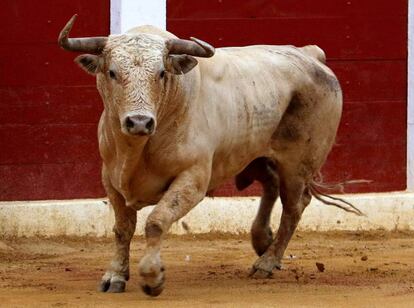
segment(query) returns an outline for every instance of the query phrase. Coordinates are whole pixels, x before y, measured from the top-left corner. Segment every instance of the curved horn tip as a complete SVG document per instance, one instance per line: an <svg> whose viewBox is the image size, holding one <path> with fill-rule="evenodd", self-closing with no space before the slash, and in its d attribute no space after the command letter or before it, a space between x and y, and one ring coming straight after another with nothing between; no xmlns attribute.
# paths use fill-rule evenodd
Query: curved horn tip
<svg viewBox="0 0 414 308"><path fill-rule="evenodd" d="M95 54L97 53L101 53L107 41L107 37L99 37L77 38L69 38L69 34L76 19L78 15L74 14L66 24L61 31L58 38L58 43L64 50L78 52L86 52Z"/></svg>
<svg viewBox="0 0 414 308"><path fill-rule="evenodd" d="M78 15L76 14L74 14L69 20L63 28L59 34L58 41L61 46L63 45L65 40L67 40L69 33L72 28L75 21Z"/></svg>
<svg viewBox="0 0 414 308"><path fill-rule="evenodd" d="M209 57L212 57L215 53L215 48L211 45L208 43L204 41L194 37L190 37L190 41L191 40L195 42L199 45L209 53Z"/></svg>
<svg viewBox="0 0 414 308"><path fill-rule="evenodd" d="M79 14L74 14L70 19L67 24L70 24L72 26L76 19L77 19L78 15Z"/></svg>
<svg viewBox="0 0 414 308"><path fill-rule="evenodd" d="M64 27L62 31L63 32L69 33L69 32L73 26L74 23L78 15L76 14L74 14L69 20Z"/></svg>

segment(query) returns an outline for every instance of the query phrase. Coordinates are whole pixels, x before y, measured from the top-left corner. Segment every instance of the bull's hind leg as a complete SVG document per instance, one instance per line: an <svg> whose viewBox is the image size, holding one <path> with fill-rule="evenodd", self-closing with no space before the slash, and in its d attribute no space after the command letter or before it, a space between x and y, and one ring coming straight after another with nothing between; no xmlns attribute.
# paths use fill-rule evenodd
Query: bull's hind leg
<svg viewBox="0 0 414 308"><path fill-rule="evenodd" d="M281 261L286 248L299 222L304 210L311 200L311 194L308 187L315 173L319 171L333 145L341 114L342 98L338 82L335 77L322 69L318 64L313 67L315 74L315 83L302 93L295 92L277 128L272 137L272 142L271 146L273 150L272 158L277 162L277 171L280 181L280 194L283 207L280 223L275 239L262 256L254 264L252 272L258 276L271 275L274 268L281 269Z"/></svg>
<svg viewBox="0 0 414 308"><path fill-rule="evenodd" d="M270 225L271 212L279 194L279 179L277 173L276 166L271 159L264 157L260 157L251 162L240 174L236 176L236 186L240 191L250 185L255 180L259 181L263 188L263 193L258 212L253 222L251 229L251 235L252 245L257 254L260 256L264 253L273 241L273 234Z"/></svg>
<svg viewBox="0 0 414 308"><path fill-rule="evenodd" d="M108 269L103 276L98 289L102 292L118 293L125 291L126 282L129 278L129 261L130 243L136 227L137 214L135 210L126 206L124 199L121 195L110 187L105 184L109 199L113 208L115 216L115 224L113 229L115 236L115 253Z"/></svg>
<svg viewBox="0 0 414 308"><path fill-rule="evenodd" d="M260 256L253 266L252 273L250 273L256 277L268 277L272 275L272 269L281 269L281 260L289 242L299 222L303 211L309 203L311 199L311 196L307 186L306 180L303 176L285 172L281 172L279 172L280 178L280 194L283 207L279 228L275 238L264 254Z"/></svg>

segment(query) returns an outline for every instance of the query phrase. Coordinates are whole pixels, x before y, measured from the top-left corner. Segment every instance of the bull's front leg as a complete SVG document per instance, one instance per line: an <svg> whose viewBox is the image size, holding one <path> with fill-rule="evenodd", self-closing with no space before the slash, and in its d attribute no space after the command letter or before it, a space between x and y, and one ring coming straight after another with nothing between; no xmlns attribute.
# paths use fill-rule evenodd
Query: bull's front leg
<svg viewBox="0 0 414 308"><path fill-rule="evenodd" d="M176 221L185 215L203 199L206 193L210 176L210 169L206 168L194 167L182 173L176 178L160 201L155 207L149 216L146 222L145 232L146 240L146 248L145 253L139 264L139 269L141 277L141 287L146 294L153 296L157 296L162 292L164 285L165 274L160 255L160 249L162 238L168 231L172 223Z"/></svg>
<svg viewBox="0 0 414 308"><path fill-rule="evenodd" d="M99 285L99 291L104 292L117 293L125 291L126 282L129 278L129 265L130 243L136 228L137 214L136 210L126 206L124 198L116 191L112 187L109 182L103 181L110 202L113 208L115 216L115 223L113 229L115 236L115 248L114 255L111 261L109 268L103 276Z"/></svg>

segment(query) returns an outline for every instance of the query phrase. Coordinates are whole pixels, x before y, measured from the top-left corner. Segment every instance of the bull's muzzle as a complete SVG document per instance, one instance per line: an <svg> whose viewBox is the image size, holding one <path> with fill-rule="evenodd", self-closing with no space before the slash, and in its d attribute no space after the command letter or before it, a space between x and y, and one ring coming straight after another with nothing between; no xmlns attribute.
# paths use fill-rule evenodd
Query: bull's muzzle
<svg viewBox="0 0 414 308"><path fill-rule="evenodd" d="M155 121L153 117L146 115L129 115L125 117L123 125L126 132L131 135L147 136L152 134L154 132L155 126Z"/></svg>

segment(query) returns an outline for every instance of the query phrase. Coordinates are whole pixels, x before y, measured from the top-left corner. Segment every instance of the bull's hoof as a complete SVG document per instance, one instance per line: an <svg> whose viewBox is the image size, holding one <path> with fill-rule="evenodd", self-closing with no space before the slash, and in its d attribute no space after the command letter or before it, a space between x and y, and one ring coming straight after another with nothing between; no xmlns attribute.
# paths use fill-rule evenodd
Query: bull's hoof
<svg viewBox="0 0 414 308"><path fill-rule="evenodd" d="M116 282L111 282L110 286L107 291L107 293L120 293L125 292L126 285L125 281L114 281Z"/></svg>
<svg viewBox="0 0 414 308"><path fill-rule="evenodd" d="M271 278L272 276L273 269L276 269L281 270L282 267L279 261L272 255L266 253L257 259L253 266L249 276L253 278L263 279L264 278Z"/></svg>
<svg viewBox="0 0 414 308"><path fill-rule="evenodd" d="M272 271L269 272L265 270L259 269L257 269L253 267L250 272L249 275L249 277L256 279L267 279L272 277L273 275Z"/></svg>
<svg viewBox="0 0 414 308"><path fill-rule="evenodd" d="M102 279L98 287L98 291L102 292L113 293L120 293L125 292L126 285L126 281L122 277L110 273L106 273L102 278Z"/></svg>
<svg viewBox="0 0 414 308"><path fill-rule="evenodd" d="M102 281L101 281L99 286L98 287L98 291L102 292L113 293L120 293L125 292L126 284L126 282L124 281L115 281L111 282L110 280L104 280Z"/></svg>
<svg viewBox="0 0 414 308"><path fill-rule="evenodd" d="M110 285L110 280L102 280L99 285L98 287L98 291L101 292L105 292L109 289Z"/></svg>
<svg viewBox="0 0 414 308"><path fill-rule="evenodd" d="M161 294L164 289L164 287L165 277L163 272L161 272L159 276L155 278L156 277L146 276L142 276L143 280L141 282L141 288L145 294L155 297ZM161 271L164 271L163 267Z"/></svg>
<svg viewBox="0 0 414 308"><path fill-rule="evenodd" d="M162 264L159 254L160 253L146 254L141 260L139 265L141 280L140 284L142 289L144 293L150 296L158 296L162 292L164 288L165 276L165 269Z"/></svg>
<svg viewBox="0 0 414 308"><path fill-rule="evenodd" d="M142 289L144 293L150 296L155 297L161 294L164 289L164 283L163 283L159 285L154 287L150 287L149 285L145 284L146 285L141 285L141 289Z"/></svg>

